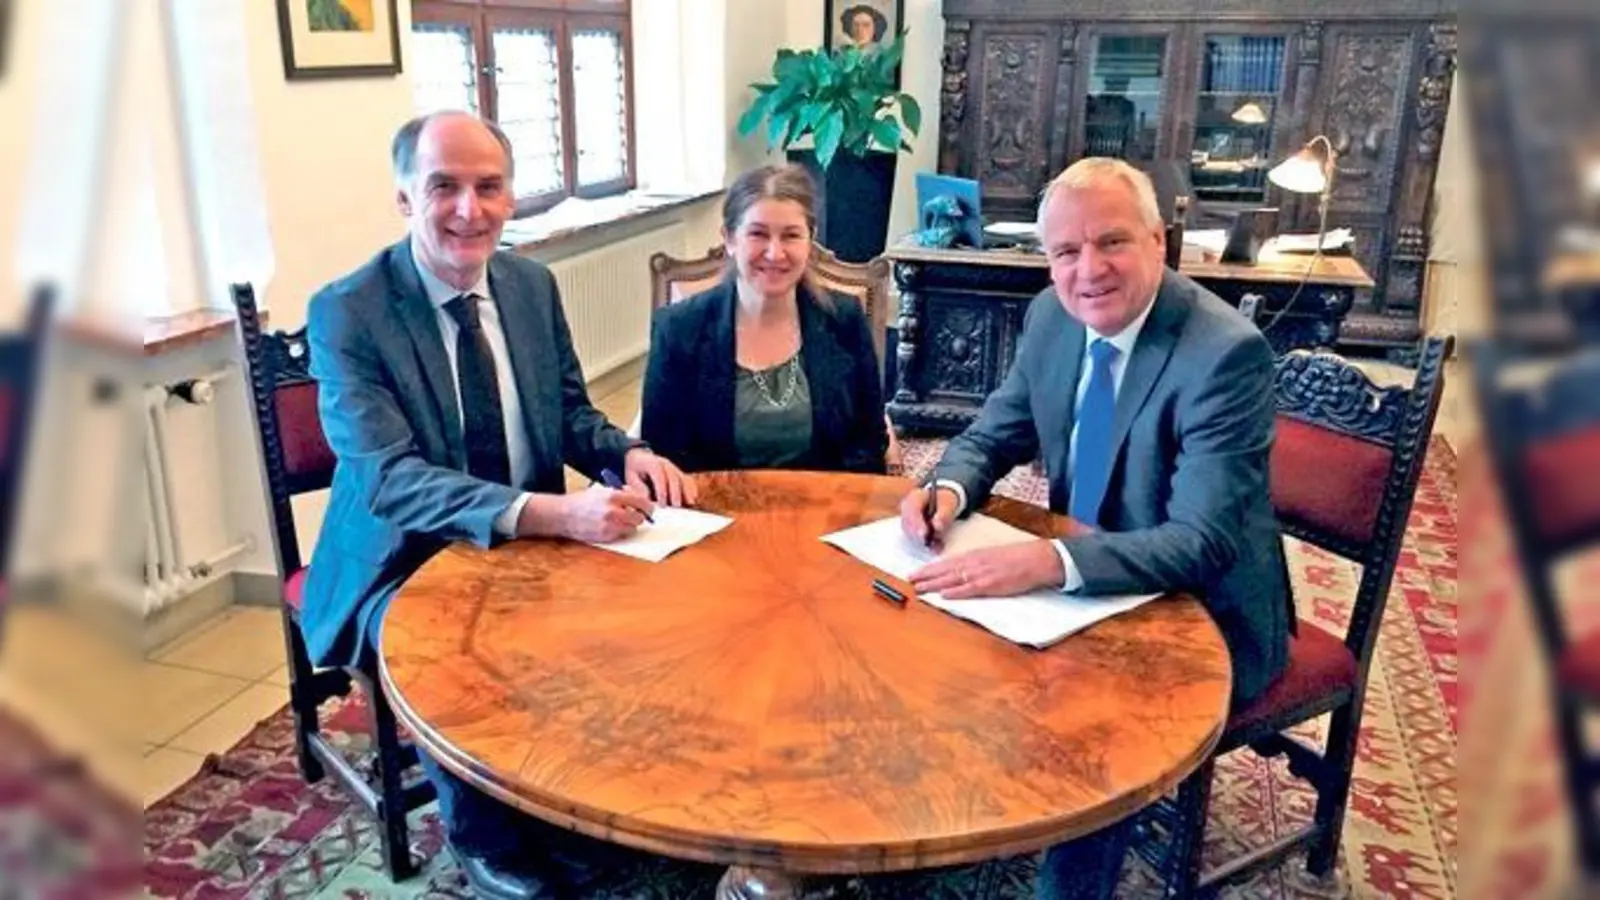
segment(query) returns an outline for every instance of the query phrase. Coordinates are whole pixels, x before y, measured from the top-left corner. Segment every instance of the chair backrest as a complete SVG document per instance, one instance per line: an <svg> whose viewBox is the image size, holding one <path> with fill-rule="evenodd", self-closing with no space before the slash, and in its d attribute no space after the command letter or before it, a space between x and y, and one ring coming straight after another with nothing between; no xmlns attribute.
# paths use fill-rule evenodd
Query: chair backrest
<svg viewBox="0 0 1600 900"><path fill-rule="evenodd" d="M1600 351L1592 348L1553 355L1523 353L1491 341L1475 343L1469 353L1475 376L1475 390L1489 450L1542 640L1553 660L1565 650L1567 637L1556 591L1555 567L1575 553L1600 544L1600 411Z"/></svg>
<svg viewBox="0 0 1600 900"><path fill-rule="evenodd" d="M47 285L34 290L24 327L17 332L0 336L0 605L4 604L5 595L3 573L9 571L15 526L20 512L23 478L33 417L40 381L39 372L54 302L54 290Z"/></svg>
<svg viewBox="0 0 1600 900"><path fill-rule="evenodd" d="M1190 198L1184 194L1174 198L1172 217L1166 223L1165 238L1165 263L1168 268L1176 270L1180 267L1182 256L1182 247L1187 215L1190 204Z"/></svg>
<svg viewBox="0 0 1600 900"><path fill-rule="evenodd" d="M890 263L881 256L864 263L843 262L830 250L817 244L813 252L812 269L819 283L828 290L853 297L861 303L871 326L875 348L881 369L884 361L885 329L888 321L890 302ZM683 300L716 285L724 276L727 264L725 248L720 244L709 249L705 256L695 259L681 259L659 252L651 256L652 310Z"/></svg>
<svg viewBox="0 0 1600 900"><path fill-rule="evenodd" d="M654 253L650 259L652 292L651 297L652 311L669 304L679 302L712 287L723 278L726 267L726 251L722 245L714 245L703 258L681 259L662 252Z"/></svg>
<svg viewBox="0 0 1600 900"><path fill-rule="evenodd" d="M322 428L318 410L318 388L310 373L310 347L305 328L292 332L262 332L260 315L250 285L235 285L233 291L270 497L283 572L291 573L303 565L289 497L330 486L336 461Z"/></svg>
<svg viewBox="0 0 1600 900"><path fill-rule="evenodd" d="M1362 575L1345 641L1365 672L1396 565L1444 385L1444 363L1454 339L1426 338L1412 387L1379 387L1351 362L1332 353L1295 350L1277 359L1274 392L1277 411L1276 432L1270 463L1270 495L1284 532L1362 564Z"/></svg>

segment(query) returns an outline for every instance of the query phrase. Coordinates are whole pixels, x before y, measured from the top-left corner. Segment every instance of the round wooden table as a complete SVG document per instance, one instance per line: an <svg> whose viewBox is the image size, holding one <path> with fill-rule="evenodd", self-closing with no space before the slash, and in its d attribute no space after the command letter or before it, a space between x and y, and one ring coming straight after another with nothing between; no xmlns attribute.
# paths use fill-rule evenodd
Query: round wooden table
<svg viewBox="0 0 1600 900"><path fill-rule="evenodd" d="M1171 596L1107 621L1043 651L1022 648L913 599L902 608L876 595L869 582L879 573L818 539L823 534L894 514L909 482L896 478L827 473L744 472L700 475L701 508L735 518L727 528L655 565L571 541L519 541L488 551L457 544L437 555L406 583L387 610L381 639L382 681L398 715L424 750L460 777L532 815L591 836L681 858L731 865L719 896L784 896L795 888L790 873L869 873L975 862L1039 849L1119 821L1173 788L1208 757L1221 732L1230 698L1230 662L1220 632L1196 600ZM1038 508L996 497L984 511L1038 534L1068 534L1075 524Z"/></svg>

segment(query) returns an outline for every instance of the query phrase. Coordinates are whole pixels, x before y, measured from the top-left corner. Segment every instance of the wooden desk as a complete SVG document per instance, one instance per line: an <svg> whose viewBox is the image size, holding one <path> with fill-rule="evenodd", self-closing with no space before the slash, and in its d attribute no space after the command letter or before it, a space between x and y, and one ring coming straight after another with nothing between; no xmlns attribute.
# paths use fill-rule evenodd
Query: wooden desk
<svg viewBox="0 0 1600 900"><path fill-rule="evenodd" d="M540 818L597 837L673 856L734 866L723 879L721 897L748 897L752 878L772 888L790 884L788 873L886 872L983 860L1035 850L1122 819L1169 791L1208 757L1224 725L1232 678L1227 650L1213 621L1192 598L1168 598L1097 626L1043 652L1020 648L912 599L903 609L872 593L873 570L817 539L820 535L894 513L908 483L886 476L755 472L701 476L702 507L736 517L727 529L654 565L572 542L515 542L490 552L459 544L433 558L402 588L386 614L381 643L383 687L423 749L462 778ZM1069 520L998 497L985 510L1037 533L1068 533Z"/></svg>
<svg viewBox="0 0 1600 900"><path fill-rule="evenodd" d="M964 429L1010 368L1028 302L1050 284L1047 259L1040 253L1020 250L937 249L895 245L884 254L892 261L900 296L895 379L887 411L896 427L908 433L952 434ZM1179 269L1235 306L1252 305L1269 341L1278 354L1297 347L1331 346L1338 341L1341 322L1355 300L1356 291L1372 289L1373 281L1353 257L1320 257L1284 255L1251 265L1226 264L1209 259L1186 259Z"/></svg>

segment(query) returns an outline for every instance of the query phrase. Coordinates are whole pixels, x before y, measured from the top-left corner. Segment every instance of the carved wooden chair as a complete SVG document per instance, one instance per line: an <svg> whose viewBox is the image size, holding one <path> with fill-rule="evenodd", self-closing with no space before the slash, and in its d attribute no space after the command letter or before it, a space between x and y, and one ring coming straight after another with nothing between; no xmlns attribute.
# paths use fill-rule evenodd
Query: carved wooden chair
<svg viewBox="0 0 1600 900"><path fill-rule="evenodd" d="M433 785L419 775L407 784L405 774L418 762L415 747L400 738L394 713L380 686L375 667L316 669L311 664L299 620L307 569L300 550L290 497L330 486L336 459L324 435L318 412L318 386L309 374L310 354L306 331L263 333L252 289L242 284L233 289L269 490L280 569L284 577L281 611L289 661L289 688L300 768L307 783L315 783L328 773L378 821L385 865L392 881L402 881L418 871L410 853L406 814L434 799ZM368 700L369 728L374 751L372 771L360 769L322 734L317 711L326 700L347 695L355 682Z"/></svg>
<svg viewBox="0 0 1600 900"><path fill-rule="evenodd" d="M1332 353L1297 350L1277 359L1275 389L1278 423L1270 463L1270 494L1281 525L1289 535L1359 564L1362 570L1349 624L1341 638L1308 621L1297 621L1287 671L1259 698L1231 715L1213 757L1181 786L1176 803L1160 801L1139 822L1136 849L1166 875L1168 897L1208 896L1223 884L1242 880L1300 850L1307 852L1307 870L1319 877L1326 875L1336 862L1361 722L1368 671L1443 388L1443 365L1452 344L1451 338L1426 339L1413 386L1379 388L1351 363ZM1311 825L1202 875L1200 856L1215 757L1246 747L1264 756L1288 755L1291 773L1310 781L1318 796ZM1289 728L1332 713L1327 742L1321 753L1286 733Z"/></svg>
<svg viewBox="0 0 1600 900"><path fill-rule="evenodd" d="M1577 858L1591 877L1600 877L1600 811L1595 802L1600 785L1600 755L1585 737L1585 720L1600 709L1600 628L1572 635L1564 598L1556 576L1558 566L1600 545L1600 483L1595 462L1600 459L1600 353L1592 349L1544 358L1524 355L1490 342L1473 345L1470 352L1489 450L1503 498L1542 649L1549 664L1551 696L1578 845Z"/></svg>
<svg viewBox="0 0 1600 900"><path fill-rule="evenodd" d="M885 333L890 311L890 263L881 256L864 263L852 263L839 260L833 252L814 244L813 271L824 288L855 298L865 310L873 338L881 375L885 362ZM715 285L724 277L728 264L725 248L719 244L710 248L705 256L695 259L680 259L659 251L650 258L652 310L686 299ZM885 414L890 444L887 456L892 470L900 465L902 454L897 438ZM637 417L629 433L638 437L640 424Z"/></svg>
<svg viewBox="0 0 1600 900"><path fill-rule="evenodd" d="M9 596L6 574L10 572L12 552L22 499L23 476L40 379L39 372L54 300L53 291L46 286L35 290L23 329L0 336L0 623L2 627Z"/></svg>
<svg viewBox="0 0 1600 900"><path fill-rule="evenodd" d="M1167 222L1165 234L1165 265L1176 272L1181 265L1183 240L1187 215L1190 204L1190 198L1182 195L1175 197L1172 216Z"/></svg>
<svg viewBox="0 0 1600 900"><path fill-rule="evenodd" d="M877 257L865 263L851 263L839 260L832 251L816 244L812 262L813 270L824 288L852 297L862 304L872 330L881 370L884 354L884 331L888 322L890 302L890 266L887 259ZM702 258L681 259L659 252L651 256L652 310L685 299L710 288L723 278L728 263L724 246L716 244Z"/></svg>

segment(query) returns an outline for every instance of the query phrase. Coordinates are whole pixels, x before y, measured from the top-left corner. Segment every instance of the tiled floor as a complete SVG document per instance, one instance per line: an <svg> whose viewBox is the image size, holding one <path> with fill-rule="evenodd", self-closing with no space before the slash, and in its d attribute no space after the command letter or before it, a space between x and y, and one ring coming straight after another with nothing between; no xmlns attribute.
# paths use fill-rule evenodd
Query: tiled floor
<svg viewBox="0 0 1600 900"><path fill-rule="evenodd" d="M235 606L141 660L117 655L114 645L86 626L55 609L23 606L14 610L6 624L6 652L0 656L0 704L21 713L62 749L84 755L106 783L147 806L194 774L207 754L223 751L288 701L283 637L278 613L271 608ZM591 399L613 421L626 428L638 412L641 387L639 366L634 364L591 385ZM1438 430L1454 443L1470 430L1459 384L1464 374L1453 367ZM1404 380L1406 371L1378 364L1369 368L1380 381ZM582 487L586 480L569 470L568 487ZM92 682L74 674L83 672L103 673Z"/></svg>

